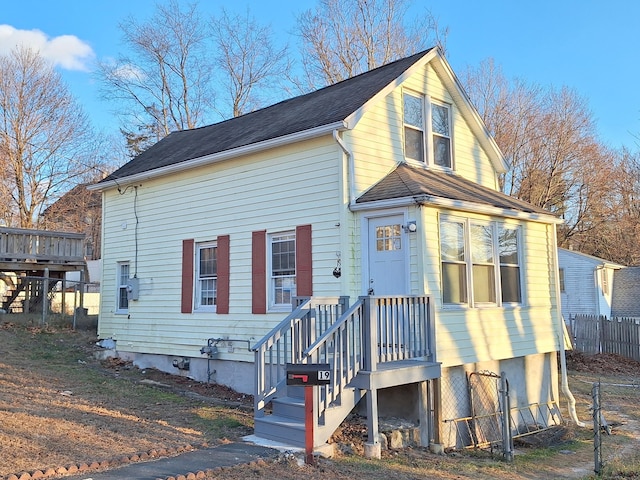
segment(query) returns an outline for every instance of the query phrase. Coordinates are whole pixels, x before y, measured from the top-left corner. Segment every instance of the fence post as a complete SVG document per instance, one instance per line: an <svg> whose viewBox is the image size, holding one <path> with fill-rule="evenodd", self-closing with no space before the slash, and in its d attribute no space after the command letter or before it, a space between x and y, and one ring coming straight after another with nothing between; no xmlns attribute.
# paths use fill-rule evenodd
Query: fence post
<svg viewBox="0 0 640 480"><path fill-rule="evenodd" d="M601 425L600 384L594 383L592 388L593 410L594 445L594 472L598 475L600 474L602 466L602 449Z"/></svg>
<svg viewBox="0 0 640 480"><path fill-rule="evenodd" d="M513 452L512 441L513 443L510 421L510 409L509 386L504 372L501 372L501 380L500 378L501 386L500 391L502 403L502 438L503 452L505 460L509 462L513 462Z"/></svg>

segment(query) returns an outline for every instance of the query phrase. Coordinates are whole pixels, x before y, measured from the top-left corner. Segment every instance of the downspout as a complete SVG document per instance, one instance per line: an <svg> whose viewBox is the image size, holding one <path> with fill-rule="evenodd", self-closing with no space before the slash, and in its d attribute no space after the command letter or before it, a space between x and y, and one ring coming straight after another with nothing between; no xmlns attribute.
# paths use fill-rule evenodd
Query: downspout
<svg viewBox="0 0 640 480"><path fill-rule="evenodd" d="M559 270L556 226L552 223L553 235L553 245L552 252L554 272L558 319L558 336L561 371L561 390L568 400L568 409L569 415L576 425L580 427L586 427L586 423L579 421L575 407L576 401L569 388L568 381L565 349L564 326L564 320L561 313L561 306L560 287L557 278Z"/></svg>
<svg viewBox="0 0 640 480"><path fill-rule="evenodd" d="M340 147L347 158L347 177L349 200L349 206L355 205L355 174L353 158L351 152L347 148L339 134L339 130L335 129L333 132L333 137L334 139Z"/></svg>

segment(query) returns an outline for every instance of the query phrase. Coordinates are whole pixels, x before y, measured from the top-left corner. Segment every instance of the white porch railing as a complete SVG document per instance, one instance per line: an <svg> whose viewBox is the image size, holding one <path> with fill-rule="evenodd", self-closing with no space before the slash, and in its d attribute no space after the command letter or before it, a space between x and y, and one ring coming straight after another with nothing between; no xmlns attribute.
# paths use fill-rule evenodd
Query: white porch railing
<svg viewBox="0 0 640 480"><path fill-rule="evenodd" d="M324 413L330 405L340 403L340 396L360 371L375 372L382 363L388 365L397 361L419 359L435 363L435 333L431 302L429 296L365 296L347 309L347 297L307 299L255 346L256 389L254 398L256 418L264 416L264 407L276 394L278 390L286 386L286 363L330 363L332 371L332 383L319 388L317 417L322 425Z"/></svg>
<svg viewBox="0 0 640 480"><path fill-rule="evenodd" d="M308 363L329 363L332 368L332 381L329 385L320 387L318 413L319 422L322 423L323 414L331 404L338 403L342 392L361 371L375 372L379 365L403 360L420 359L435 363L435 331L429 296L368 296L362 297L346 311L339 321L335 323L303 353L303 360Z"/></svg>
<svg viewBox="0 0 640 480"><path fill-rule="evenodd" d="M271 399L279 388L283 388L286 384L286 363L303 363L303 352L320 336L340 318L346 308L348 301L348 297L315 297L304 299L297 299L299 306L252 348L255 352L256 384L254 399L254 413L256 417L264 416L264 407Z"/></svg>

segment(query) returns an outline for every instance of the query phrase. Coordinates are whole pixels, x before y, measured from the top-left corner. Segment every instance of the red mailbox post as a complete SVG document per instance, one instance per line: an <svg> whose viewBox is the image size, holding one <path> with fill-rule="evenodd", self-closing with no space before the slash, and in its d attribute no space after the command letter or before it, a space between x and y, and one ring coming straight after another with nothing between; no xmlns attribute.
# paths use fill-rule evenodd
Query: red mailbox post
<svg viewBox="0 0 640 480"><path fill-rule="evenodd" d="M327 385L330 383L331 373L329 364L287 364L287 385L298 386L305 386L305 463L310 464L314 464L313 450L314 436L313 399L313 386Z"/></svg>

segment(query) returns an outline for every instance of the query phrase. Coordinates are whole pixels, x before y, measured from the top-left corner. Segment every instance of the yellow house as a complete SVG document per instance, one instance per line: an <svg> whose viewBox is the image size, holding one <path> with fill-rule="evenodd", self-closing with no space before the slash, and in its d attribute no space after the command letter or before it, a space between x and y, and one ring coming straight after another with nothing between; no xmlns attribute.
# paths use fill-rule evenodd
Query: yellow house
<svg viewBox="0 0 640 480"><path fill-rule="evenodd" d="M304 446L305 423L293 412L299 404L288 363L329 372L330 384L314 388L314 447L320 447L362 398L369 421L368 455L379 455L378 416L387 413L420 423L421 442L449 446L476 441L481 432L465 433L461 425L473 412L472 374L507 379L512 410L530 415L523 423L540 423L554 416L558 393L556 354L562 347L562 328L559 314L555 228L558 220L545 211L500 193L497 177L509 167L439 49L430 49L339 83L221 123L186 131L174 132L94 186L103 193L103 279L98 335L140 367L151 367L227 385L256 397L256 434ZM263 407L271 401L274 415L266 415ZM548 405L545 411L533 409L532 405ZM522 427L512 418L513 429Z"/></svg>

